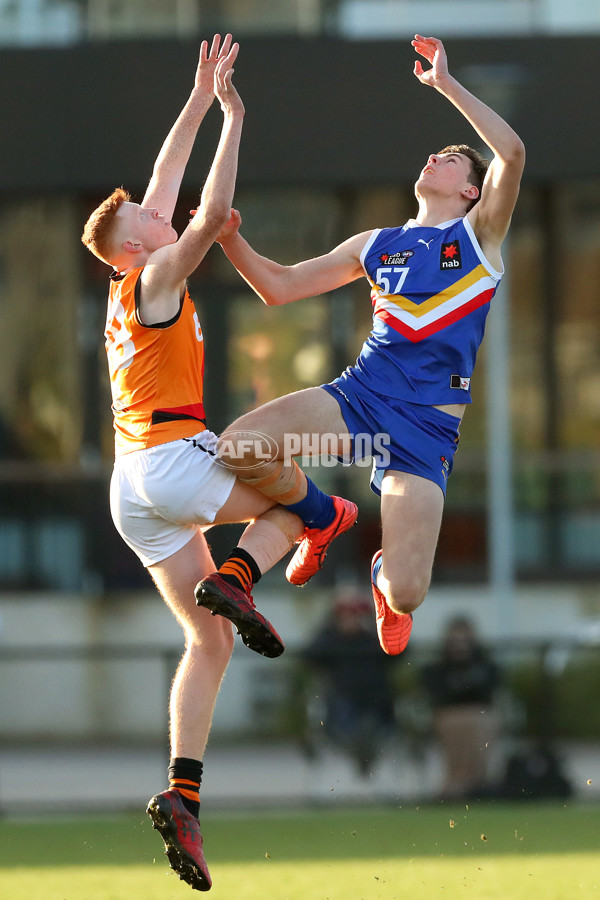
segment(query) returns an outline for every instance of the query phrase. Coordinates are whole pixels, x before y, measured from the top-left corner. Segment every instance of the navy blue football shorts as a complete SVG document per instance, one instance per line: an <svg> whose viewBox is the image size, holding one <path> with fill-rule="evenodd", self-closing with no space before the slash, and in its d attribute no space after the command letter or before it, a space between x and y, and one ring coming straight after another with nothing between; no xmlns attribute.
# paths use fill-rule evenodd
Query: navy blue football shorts
<svg viewBox="0 0 600 900"><path fill-rule="evenodd" d="M447 480L452 471L454 455L458 444L460 419L432 406L417 404L380 395L363 386L356 378L346 371L338 379L320 386L338 401L345 423L352 438L353 462L367 455L372 456L373 464L370 486L376 494L381 495L381 484L386 471L392 470L414 474L436 483L445 495Z"/></svg>

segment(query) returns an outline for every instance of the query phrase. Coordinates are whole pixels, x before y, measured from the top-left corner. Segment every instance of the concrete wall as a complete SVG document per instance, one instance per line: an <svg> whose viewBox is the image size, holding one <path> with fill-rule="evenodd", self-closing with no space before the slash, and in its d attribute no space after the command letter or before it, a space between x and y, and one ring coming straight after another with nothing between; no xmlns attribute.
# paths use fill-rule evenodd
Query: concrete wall
<svg viewBox="0 0 600 900"><path fill-rule="evenodd" d="M102 738L164 740L167 727L166 705L170 679L183 645L179 629L157 595L152 592L98 599L82 595L5 595L0 598L0 738L6 740L53 738L79 740ZM279 576L256 593L257 604L284 637L288 650L280 660L267 660L249 651L237 640L233 658L223 685L214 720L215 733L225 735L259 726L269 706L284 701L295 650L300 648L327 610L331 595L320 591L280 589ZM548 641L579 637L588 642L597 641L600 618L600 586L562 586L551 584L517 588L514 631L519 640ZM499 632L499 611L489 590L481 588L464 587L452 589L433 589L416 616L411 646L414 654L422 647L437 641L447 618L459 612L472 617L486 641L493 642Z"/></svg>

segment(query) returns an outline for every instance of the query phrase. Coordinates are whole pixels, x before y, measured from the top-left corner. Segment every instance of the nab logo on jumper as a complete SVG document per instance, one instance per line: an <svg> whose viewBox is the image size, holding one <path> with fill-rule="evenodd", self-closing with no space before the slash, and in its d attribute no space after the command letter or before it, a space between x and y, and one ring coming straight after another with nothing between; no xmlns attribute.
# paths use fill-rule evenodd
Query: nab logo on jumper
<svg viewBox="0 0 600 900"><path fill-rule="evenodd" d="M458 269L462 268L462 263L460 245L458 240L453 241L453 242L441 244L440 261L440 269Z"/></svg>

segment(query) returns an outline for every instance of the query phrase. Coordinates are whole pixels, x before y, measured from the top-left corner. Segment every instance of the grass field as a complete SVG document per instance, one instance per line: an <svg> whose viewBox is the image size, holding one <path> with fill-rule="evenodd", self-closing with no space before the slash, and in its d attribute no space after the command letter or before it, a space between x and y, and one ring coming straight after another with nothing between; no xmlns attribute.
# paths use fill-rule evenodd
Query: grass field
<svg viewBox="0 0 600 900"><path fill-rule="evenodd" d="M561 802L542 804L484 804L342 809L232 815L216 814L204 817L205 847L214 883L210 896L215 900L370 900L453 898L477 900L571 900L600 897L600 807ZM5 900L183 900L198 895L169 872L160 841L143 815L108 818L89 818L36 822L0 821L0 896Z"/></svg>

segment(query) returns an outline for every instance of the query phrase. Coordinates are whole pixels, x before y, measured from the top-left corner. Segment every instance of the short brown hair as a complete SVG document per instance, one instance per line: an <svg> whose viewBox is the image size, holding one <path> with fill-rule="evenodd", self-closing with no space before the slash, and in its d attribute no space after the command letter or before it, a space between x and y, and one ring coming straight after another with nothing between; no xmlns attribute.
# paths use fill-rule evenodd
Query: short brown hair
<svg viewBox="0 0 600 900"><path fill-rule="evenodd" d="M470 159L471 163L470 182L478 188L479 192L479 196L470 204L469 210L476 204L480 197L483 184L489 165L489 161L485 158L476 150L465 144L456 144L450 145L440 150L438 155L454 153L462 154Z"/></svg>
<svg viewBox="0 0 600 900"><path fill-rule="evenodd" d="M115 189L111 195L98 206L90 216L85 226L81 239L91 252L106 263L111 264L111 257L114 249L111 241L115 218L118 211L124 202L128 202L131 198L129 193L121 187Z"/></svg>

